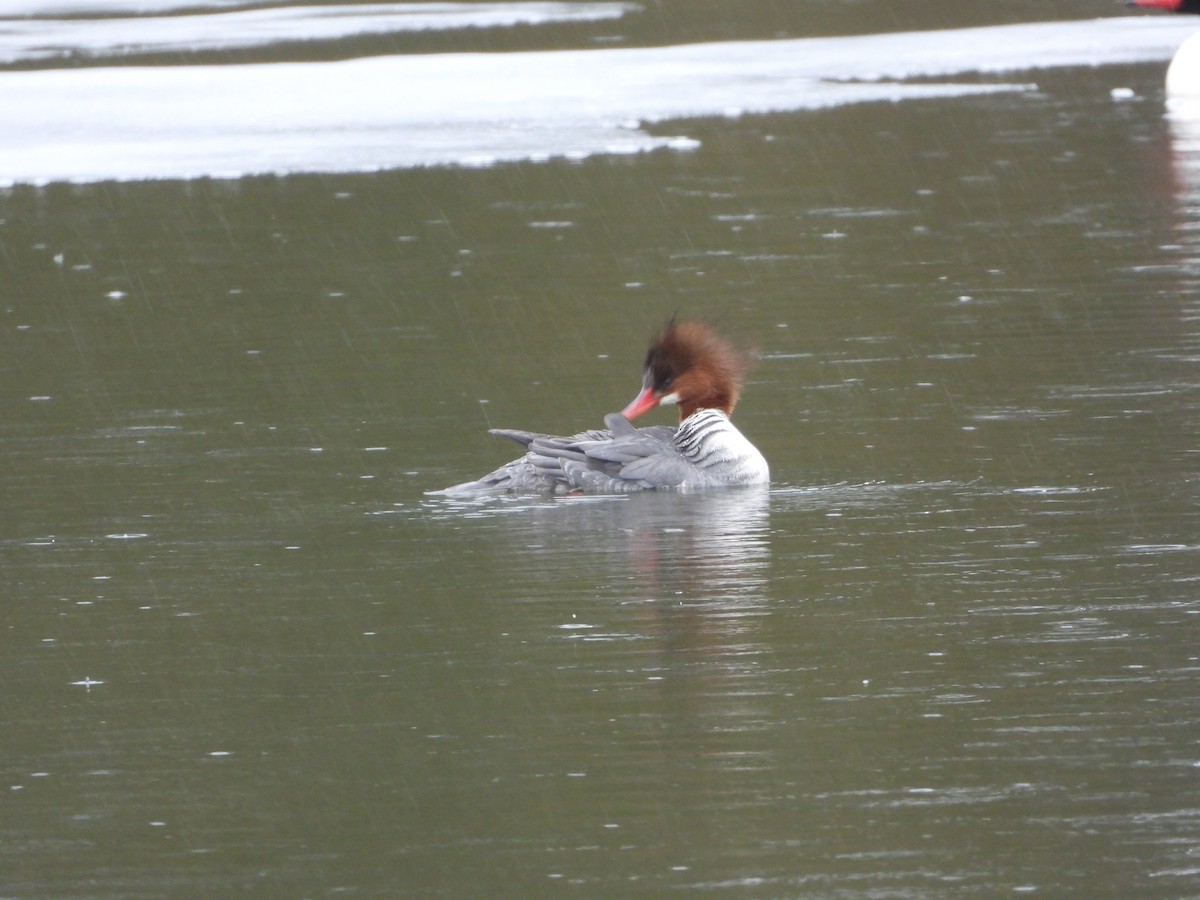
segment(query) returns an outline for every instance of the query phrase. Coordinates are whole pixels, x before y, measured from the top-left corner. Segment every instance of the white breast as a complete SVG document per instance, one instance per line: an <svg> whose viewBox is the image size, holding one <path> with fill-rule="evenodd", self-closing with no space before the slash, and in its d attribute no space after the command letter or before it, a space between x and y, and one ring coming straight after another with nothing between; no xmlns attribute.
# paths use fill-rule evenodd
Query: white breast
<svg viewBox="0 0 1200 900"><path fill-rule="evenodd" d="M763 484L769 481L769 468L761 453L732 423L723 412L713 409L702 409L695 412L681 423L672 441L682 455L695 466L709 485Z"/></svg>

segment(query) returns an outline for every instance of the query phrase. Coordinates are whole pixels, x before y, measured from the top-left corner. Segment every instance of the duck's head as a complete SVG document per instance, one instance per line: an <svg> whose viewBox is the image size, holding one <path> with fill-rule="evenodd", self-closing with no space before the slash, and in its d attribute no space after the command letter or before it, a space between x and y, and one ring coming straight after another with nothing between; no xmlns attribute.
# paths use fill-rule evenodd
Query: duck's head
<svg viewBox="0 0 1200 900"><path fill-rule="evenodd" d="M694 321L677 321L672 318L651 344L645 359L642 391L621 413L631 420L659 405L678 405L680 422L698 409L711 408L731 414L739 398L744 375L751 362L751 356L714 332L708 325Z"/></svg>

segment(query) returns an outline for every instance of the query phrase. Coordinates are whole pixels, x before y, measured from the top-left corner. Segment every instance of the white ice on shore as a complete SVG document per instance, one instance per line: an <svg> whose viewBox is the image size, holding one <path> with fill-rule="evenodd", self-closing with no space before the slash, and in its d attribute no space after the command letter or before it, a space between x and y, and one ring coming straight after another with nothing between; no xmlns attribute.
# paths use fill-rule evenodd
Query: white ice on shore
<svg viewBox="0 0 1200 900"><path fill-rule="evenodd" d="M1196 27L1184 17L1137 17L849 37L521 53L386 56L334 62L209 66L84 68L0 73L0 184L239 176L253 173L344 172L436 165L484 165L496 162L696 146L692 138L655 136L643 130L644 125L705 116L794 111L873 101L954 96L1030 89L1027 83L936 84L906 80L1034 72L1051 67L1111 65L1166 60Z"/></svg>
<svg viewBox="0 0 1200 900"><path fill-rule="evenodd" d="M164 53L244 49L286 42L317 42L372 35L418 31L539 25L559 22L616 19L638 8L632 4L613 2L579 3L549 2L443 3L383 3L356 5L287 6L193 12L179 15L161 15L177 7L195 9L196 4L154 2L125 4L134 15L119 15L121 4L102 11L95 3L69 2L42 4L40 15L0 20L0 64L82 57L107 57L141 53ZM87 18L79 16L103 12L103 17Z"/></svg>

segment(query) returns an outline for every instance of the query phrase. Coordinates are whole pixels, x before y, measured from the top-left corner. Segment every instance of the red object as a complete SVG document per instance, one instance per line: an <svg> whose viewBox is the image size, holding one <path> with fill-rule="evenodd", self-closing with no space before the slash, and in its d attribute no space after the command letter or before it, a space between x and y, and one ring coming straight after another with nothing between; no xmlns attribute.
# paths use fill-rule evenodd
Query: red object
<svg viewBox="0 0 1200 900"><path fill-rule="evenodd" d="M1180 12L1200 13L1200 0L1133 0L1133 5L1148 8L1164 9L1169 11Z"/></svg>
<svg viewBox="0 0 1200 900"><path fill-rule="evenodd" d="M660 400L651 387L645 387L631 403L622 411L622 415L631 420L636 418L658 405Z"/></svg>

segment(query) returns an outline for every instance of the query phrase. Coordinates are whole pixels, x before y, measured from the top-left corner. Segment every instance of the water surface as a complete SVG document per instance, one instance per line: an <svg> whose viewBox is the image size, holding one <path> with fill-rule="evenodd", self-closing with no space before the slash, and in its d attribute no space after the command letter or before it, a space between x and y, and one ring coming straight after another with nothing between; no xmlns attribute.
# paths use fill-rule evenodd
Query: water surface
<svg viewBox="0 0 1200 900"><path fill-rule="evenodd" d="M1197 540L1197 159L1185 126L1164 116L1163 60L1022 69L996 79L1038 87L666 123L691 148L495 165L214 179L15 184L0 195L3 396L0 554L6 609L1 893L11 897L660 895L669 892L752 897L1189 896L1200 892ZM423 493L487 471L513 452L487 426L572 430L594 425L638 390L644 341L673 310L704 317L759 348L762 357L735 417L773 466L770 491L449 502ZM879 30L989 24L956 4L914 4L911 23L859 3L807 5L809 36L835 31L853 9ZM579 52L604 33L651 45L646 19L631 15L578 32L448 33L424 50L573 42ZM805 36L794 23L713 3L707 21L668 16L655 26L684 40Z"/></svg>

